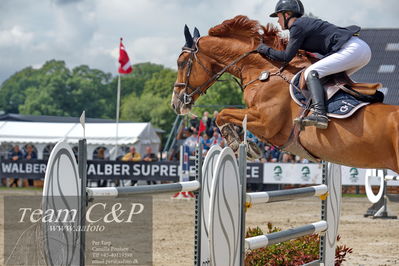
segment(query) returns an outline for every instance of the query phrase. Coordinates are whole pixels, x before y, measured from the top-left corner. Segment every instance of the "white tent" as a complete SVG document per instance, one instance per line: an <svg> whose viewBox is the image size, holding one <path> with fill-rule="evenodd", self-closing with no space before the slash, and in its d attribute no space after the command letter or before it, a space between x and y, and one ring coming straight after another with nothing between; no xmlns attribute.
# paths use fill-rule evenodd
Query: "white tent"
<svg viewBox="0 0 399 266"><path fill-rule="evenodd" d="M44 148L49 144L54 144L64 139L73 146L77 146L79 139L83 139L83 127L78 123L57 123L35 122L26 122L0 121L0 144L6 143L24 145L30 143L34 145L38 152L38 158L42 158ZM138 152L144 154L146 146L151 146L154 152L158 152L161 141L151 123L119 123L117 142L119 146L135 146ZM86 136L88 147L88 159L92 159L93 153L96 148L102 146L110 150L114 149L116 142L116 123L86 123L85 138Z"/></svg>

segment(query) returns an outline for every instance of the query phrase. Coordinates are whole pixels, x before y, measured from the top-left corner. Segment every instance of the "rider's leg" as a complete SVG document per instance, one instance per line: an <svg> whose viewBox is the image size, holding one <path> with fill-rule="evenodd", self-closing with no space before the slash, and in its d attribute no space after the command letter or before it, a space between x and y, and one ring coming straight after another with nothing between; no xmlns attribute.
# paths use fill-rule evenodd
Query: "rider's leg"
<svg viewBox="0 0 399 266"><path fill-rule="evenodd" d="M345 71L347 71L349 75L355 72L367 64L371 57L371 51L368 45L363 41L357 37L352 37L340 50L333 54L324 58L310 66L305 71L306 82L312 95L313 105L315 112L311 115L303 119L302 124L304 126L315 126L324 129L328 127L328 120L326 116L325 95L324 89L319 79L327 76L333 74Z"/></svg>
<svg viewBox="0 0 399 266"><path fill-rule="evenodd" d="M350 76L352 75L368 64L371 58L371 51L367 44L363 40L359 39L357 39L356 42L362 47L359 51L363 52L363 60L359 60L358 65L349 69L348 69L345 71L348 76Z"/></svg>
<svg viewBox="0 0 399 266"><path fill-rule="evenodd" d="M369 60L363 64L347 70L345 71L348 76L351 76L352 75L361 69L366 65L368 64Z"/></svg>
<svg viewBox="0 0 399 266"><path fill-rule="evenodd" d="M309 73L313 70L319 74L319 78L322 78L332 74L347 71L351 72L351 74L363 67L370 61L371 55L371 51L367 43L357 37L352 37L340 50L335 53L328 56L322 59L308 67L305 71L305 78L307 79Z"/></svg>
<svg viewBox="0 0 399 266"><path fill-rule="evenodd" d="M317 72L313 70L309 74L306 81L308 88L311 93L312 99L312 106L314 110L313 114L310 115L304 118L302 122L303 126L315 126L318 128L324 129L328 127L328 119L326 113L325 96L325 92L320 80Z"/></svg>

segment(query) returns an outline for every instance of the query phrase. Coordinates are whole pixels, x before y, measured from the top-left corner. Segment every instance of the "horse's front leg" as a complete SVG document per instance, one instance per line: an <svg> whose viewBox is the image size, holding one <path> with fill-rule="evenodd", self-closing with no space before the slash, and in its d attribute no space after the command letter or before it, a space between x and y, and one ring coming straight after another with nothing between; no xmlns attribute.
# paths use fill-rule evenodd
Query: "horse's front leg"
<svg viewBox="0 0 399 266"><path fill-rule="evenodd" d="M242 122L247 114L247 125L248 129L253 133L254 128L252 127L255 125L256 121L260 121L259 115L257 111L250 109L224 109L218 114L217 118L216 123L227 142L227 145L235 152L239 149L239 144L243 141L244 137L244 133L242 129ZM249 142L247 148L247 154L248 158L253 159L257 159L261 157L261 152L258 147L255 143Z"/></svg>

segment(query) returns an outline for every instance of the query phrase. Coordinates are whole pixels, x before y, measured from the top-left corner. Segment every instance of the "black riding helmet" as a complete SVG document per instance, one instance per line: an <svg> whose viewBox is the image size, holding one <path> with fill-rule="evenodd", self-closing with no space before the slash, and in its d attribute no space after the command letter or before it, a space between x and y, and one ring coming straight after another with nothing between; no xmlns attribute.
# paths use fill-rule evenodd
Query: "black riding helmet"
<svg viewBox="0 0 399 266"><path fill-rule="evenodd" d="M290 11L294 13L293 17L300 17L304 15L304 7L301 1L299 0L279 0L275 8L275 12L270 15L270 17L277 17L277 13L284 12L288 12Z"/></svg>

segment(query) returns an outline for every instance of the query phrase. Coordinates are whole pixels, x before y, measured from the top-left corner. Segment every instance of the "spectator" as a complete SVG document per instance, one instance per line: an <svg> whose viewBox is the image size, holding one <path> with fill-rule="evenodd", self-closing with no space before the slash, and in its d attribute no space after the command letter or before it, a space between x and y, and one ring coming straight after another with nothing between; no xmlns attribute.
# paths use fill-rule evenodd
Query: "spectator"
<svg viewBox="0 0 399 266"><path fill-rule="evenodd" d="M24 157L26 160L37 159L37 155L35 151L33 149L32 145L28 144L26 147L26 152Z"/></svg>
<svg viewBox="0 0 399 266"><path fill-rule="evenodd" d="M198 143L198 139L197 132L195 131L191 131L191 135L185 140L184 145L188 146L189 147L189 151L190 155L194 155L195 151L196 144Z"/></svg>
<svg viewBox="0 0 399 266"><path fill-rule="evenodd" d="M154 162L158 161L158 157L152 152L152 148L151 146L147 146L146 149L146 153L143 158L143 161L150 162ZM147 185L156 184L156 181L153 181L147 180Z"/></svg>
<svg viewBox="0 0 399 266"><path fill-rule="evenodd" d="M286 163L294 163L295 161L292 155L288 153L284 152L280 154L281 158L281 162Z"/></svg>
<svg viewBox="0 0 399 266"><path fill-rule="evenodd" d="M37 159L37 155L35 151L33 149L32 145L28 144L27 146L26 144L24 159L29 160L33 159L33 160ZM28 186L33 186L34 184L34 180L32 179L28 179Z"/></svg>
<svg viewBox="0 0 399 266"><path fill-rule="evenodd" d="M218 113L218 111L214 111L213 116L213 118L211 120L210 126L207 132L209 137L212 137L214 130L214 129L218 129L217 125L216 124L216 120Z"/></svg>
<svg viewBox="0 0 399 266"><path fill-rule="evenodd" d="M191 117L190 122L189 120L190 125L190 129L193 131L198 131L199 127L199 122L198 117L193 114Z"/></svg>
<svg viewBox="0 0 399 266"><path fill-rule="evenodd" d="M10 153L9 154L9 158L10 158L15 161L23 158L23 155L18 145L15 145L12 149Z"/></svg>
<svg viewBox="0 0 399 266"><path fill-rule="evenodd" d="M185 141L185 139L189 137L190 135L189 129L186 127L180 127L176 137L176 141L171 153L170 154L168 158L168 160L179 160L180 154L179 150L181 145L183 145Z"/></svg>
<svg viewBox="0 0 399 266"><path fill-rule="evenodd" d="M183 140L181 141L185 142L183 141L191 135L190 129L186 127L182 127L178 133L176 137L177 140Z"/></svg>
<svg viewBox="0 0 399 266"><path fill-rule="evenodd" d="M259 141L259 139L249 131L247 129L247 141L249 142L253 142L258 145Z"/></svg>
<svg viewBox="0 0 399 266"><path fill-rule="evenodd" d="M136 148L133 146L130 147L130 152L125 154L122 158L121 160L124 161L131 161L136 162L141 161L141 157L140 153L136 152Z"/></svg>
<svg viewBox="0 0 399 266"><path fill-rule="evenodd" d="M123 156L121 160L124 161L130 161L137 162L141 161L141 154L137 152L135 147L131 145L129 153L127 153ZM132 187L133 186L138 182L133 180L132 180L131 183Z"/></svg>
<svg viewBox="0 0 399 266"><path fill-rule="evenodd" d="M226 143L224 138L222 138L219 144L221 148L225 148L226 144L224 143Z"/></svg>
<svg viewBox="0 0 399 266"><path fill-rule="evenodd" d="M14 161L15 161L19 160L23 158L23 155L18 145L15 145L12 149L10 153L9 154L9 158L10 158ZM11 187L15 184L16 187L18 187L19 178L14 178L10 186Z"/></svg>
<svg viewBox="0 0 399 266"><path fill-rule="evenodd" d="M280 150L276 149L278 148L272 147L271 148L272 153L272 157L271 161L274 162L275 162L279 161L280 157L280 152L281 154Z"/></svg>
<svg viewBox="0 0 399 266"><path fill-rule="evenodd" d="M310 163L310 161L308 159L299 157L300 156L295 156L295 161L298 163Z"/></svg>
<svg viewBox="0 0 399 266"><path fill-rule="evenodd" d="M218 144L220 144L222 141L222 139L220 135L217 130L214 130L212 138L210 139L211 143L211 146Z"/></svg>
<svg viewBox="0 0 399 266"><path fill-rule="evenodd" d="M211 125L211 118L209 116L209 112L205 111L203 114L202 121L206 127L206 131L208 131L210 129Z"/></svg>
<svg viewBox="0 0 399 266"><path fill-rule="evenodd" d="M202 134L202 138L201 143L203 147L203 151L204 155L208 152L211 146L211 141L208 135L204 132Z"/></svg>
<svg viewBox="0 0 399 266"><path fill-rule="evenodd" d="M264 150L262 158L264 160L262 161L269 162L272 160L273 156L273 152L270 146L266 145L264 145Z"/></svg>
<svg viewBox="0 0 399 266"><path fill-rule="evenodd" d="M152 152L152 148L151 146L147 146L146 149L146 153L143 158L143 161L152 162L154 162L158 161L158 157Z"/></svg>
<svg viewBox="0 0 399 266"><path fill-rule="evenodd" d="M97 153L95 157L95 159L100 160L104 160L106 159L105 154L105 149L101 147L97 150ZM105 179L101 180L98 180L97 182L97 186L100 187L107 187L108 185L108 181Z"/></svg>

